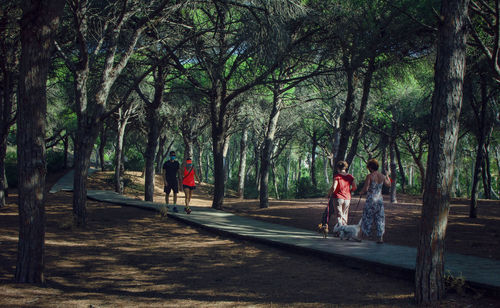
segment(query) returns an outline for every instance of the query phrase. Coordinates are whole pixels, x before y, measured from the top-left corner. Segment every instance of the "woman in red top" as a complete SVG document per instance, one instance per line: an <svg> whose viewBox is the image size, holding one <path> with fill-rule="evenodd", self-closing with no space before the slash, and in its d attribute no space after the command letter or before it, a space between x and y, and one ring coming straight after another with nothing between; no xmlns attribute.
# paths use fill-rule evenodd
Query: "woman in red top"
<svg viewBox="0 0 500 308"><path fill-rule="evenodd" d="M355 191L357 188L354 177L346 172L348 165L348 163L344 161L339 161L336 165L337 172L334 176L332 185L328 193L329 203L323 215L323 220L322 222L323 226L328 226L329 220L332 213L334 212L337 219L337 223L340 225L347 225L348 219L348 213L351 197L351 191Z"/></svg>
<svg viewBox="0 0 500 308"><path fill-rule="evenodd" d="M191 210L189 206L190 201L192 196L192 191L196 188L195 179L199 182L199 179L196 172L194 167L190 158L188 158L183 166L183 181L182 179L183 188L185 195L185 205L186 203L185 212L190 215Z"/></svg>

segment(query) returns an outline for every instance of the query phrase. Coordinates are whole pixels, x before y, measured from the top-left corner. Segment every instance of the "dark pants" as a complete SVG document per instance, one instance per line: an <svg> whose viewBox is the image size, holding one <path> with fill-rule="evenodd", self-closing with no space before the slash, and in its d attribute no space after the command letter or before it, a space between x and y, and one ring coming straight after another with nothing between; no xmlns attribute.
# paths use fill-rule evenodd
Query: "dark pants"
<svg viewBox="0 0 500 308"><path fill-rule="evenodd" d="M333 198L329 198L328 204L322 216L322 225L324 226L329 224L330 218L334 213L334 203Z"/></svg>

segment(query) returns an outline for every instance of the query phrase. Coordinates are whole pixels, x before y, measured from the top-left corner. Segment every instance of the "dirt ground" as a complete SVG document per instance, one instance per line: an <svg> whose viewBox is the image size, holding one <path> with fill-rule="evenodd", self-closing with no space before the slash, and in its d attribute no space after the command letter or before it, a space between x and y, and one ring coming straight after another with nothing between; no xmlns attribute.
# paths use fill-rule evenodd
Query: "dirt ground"
<svg viewBox="0 0 500 308"><path fill-rule="evenodd" d="M7 206L0 210L0 307L240 307L244 306L259 307L402 307L413 306L413 286L412 282L384 276L369 271L341 266L321 259L250 242L215 235L145 210L103 203L88 201L89 225L84 230L71 227L71 193L63 192L47 195L46 208L47 214L45 272L47 281L44 286L16 284L12 282L16 259L18 228L16 193L11 191ZM466 218L467 206L459 202L452 207L447 243L447 250L499 259L499 203L487 202L482 204L479 211L481 218L472 221ZM272 201L269 209L259 209L257 200L240 201L229 197L225 202L226 210L261 219L312 230L320 219L326 200L319 199L284 201ZM420 207L418 198L400 197L400 203L386 207L387 225L386 242L413 246L416 241L416 225ZM451 293L439 307L499 307L499 299L486 296L480 290L463 294ZM196 192L193 205L210 206L209 185L202 185ZM89 183L89 189L112 189L107 174L96 174ZM357 220L363 204L354 199L352 219ZM137 188L125 191L129 196L141 198L141 192ZM160 184L156 191L155 202L164 200ZM141 182L139 174L128 174L133 181ZM184 200L181 192L178 203L183 204Z"/></svg>

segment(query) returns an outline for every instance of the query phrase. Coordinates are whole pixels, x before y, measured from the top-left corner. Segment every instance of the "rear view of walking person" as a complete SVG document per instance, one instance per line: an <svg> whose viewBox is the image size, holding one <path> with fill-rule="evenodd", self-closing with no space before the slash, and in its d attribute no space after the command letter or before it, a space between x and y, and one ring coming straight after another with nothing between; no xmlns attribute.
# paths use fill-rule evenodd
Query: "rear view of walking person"
<svg viewBox="0 0 500 308"><path fill-rule="evenodd" d="M182 182L183 188L185 195L185 212L190 215L191 211L189 206L191 199L193 190L196 189L195 178L199 183L199 179L191 159L189 157L183 165L183 178Z"/></svg>
<svg viewBox="0 0 500 308"><path fill-rule="evenodd" d="M168 206L170 192L173 191L173 205L174 203L173 211L178 212L176 205L177 203L177 196L179 189L180 176L179 173L180 166L179 162L174 159L176 159L175 152L171 151L169 155L170 159L164 163L163 168L164 189L165 195L165 202Z"/></svg>
<svg viewBox="0 0 500 308"><path fill-rule="evenodd" d="M335 213L337 219L336 223L340 225L347 225L348 219L348 214L351 197L351 191L355 191L357 188L355 178L350 174L346 172L348 165L348 163L344 161L339 161L336 165L337 172L334 176L332 185L328 193L329 203L323 214L322 220L322 224L325 229L328 230L328 226L331 214Z"/></svg>
<svg viewBox="0 0 500 308"><path fill-rule="evenodd" d="M370 236L373 223L375 225L377 240L379 244L383 243L383 237L385 230L385 215L383 203L382 190L383 185L390 187L391 185L391 181L388 175L384 175L378 171L379 165L376 159L370 159L367 164L367 167L370 173L366 177L363 189L361 190L360 195L367 193L367 196L363 212L361 228L362 234L366 237Z"/></svg>

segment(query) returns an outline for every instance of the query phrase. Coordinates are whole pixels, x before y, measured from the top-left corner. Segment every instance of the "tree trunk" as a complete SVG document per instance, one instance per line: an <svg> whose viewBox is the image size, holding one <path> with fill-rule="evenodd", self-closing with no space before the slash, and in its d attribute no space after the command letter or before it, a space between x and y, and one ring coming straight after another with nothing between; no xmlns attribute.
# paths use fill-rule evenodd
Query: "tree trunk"
<svg viewBox="0 0 500 308"><path fill-rule="evenodd" d="M69 139L68 135L64 135L66 136L63 139L64 153L63 164L63 168L66 169L68 168L68 155L69 143Z"/></svg>
<svg viewBox="0 0 500 308"><path fill-rule="evenodd" d="M399 169L400 179L402 193L405 193L406 191L406 186L405 188L406 181L406 177L404 169L402 162L400 153L399 148L397 144L397 142L394 143L394 148L396 155L397 160Z"/></svg>
<svg viewBox="0 0 500 308"><path fill-rule="evenodd" d="M330 184L330 180L328 172L328 168L329 162L328 164L328 159L326 156L324 159L323 170L325 179L325 183L328 184Z"/></svg>
<svg viewBox="0 0 500 308"><path fill-rule="evenodd" d="M85 127L80 127L85 124L79 122L79 127L77 130L77 136L75 144L74 163L74 187L73 206L74 222L77 227L85 227L87 223L87 212L86 208L87 190L87 183L88 171L90 167L90 159L94 144L98 134L99 128L97 124L93 125L89 125Z"/></svg>
<svg viewBox="0 0 500 308"><path fill-rule="evenodd" d="M5 162L7 147L7 139L12 122L11 116L12 112L12 101L13 99L12 94L14 85L12 73L7 71L7 63L2 63L2 95L0 98L0 169L0 209L6 205L6 200L8 185L5 174ZM7 62L7 59L0 59L0 61Z"/></svg>
<svg viewBox="0 0 500 308"><path fill-rule="evenodd" d="M230 136L227 136L224 141L223 153L224 171L225 183L228 183L228 180L230 180L230 161L229 152L230 140Z"/></svg>
<svg viewBox="0 0 500 308"><path fill-rule="evenodd" d="M276 168L274 163L272 163L271 166L272 171L273 175L273 183L275 192L275 196L278 200L280 199L278 185L277 177L276 172Z"/></svg>
<svg viewBox="0 0 500 308"><path fill-rule="evenodd" d="M475 164L472 175L471 200L469 212L469 218L477 218L477 211L478 205L477 203L479 178L482 172L484 161L484 157L486 150L487 127L486 116L488 104L488 98L486 84L483 76L481 79L481 106L478 106L479 110L476 110L477 120L477 129L476 133L477 143L477 147Z"/></svg>
<svg viewBox="0 0 500 308"><path fill-rule="evenodd" d="M359 140L362 134L362 127L364 120L370 92L372 79L375 68L375 56L371 56L369 60L368 67L365 74L363 82L363 92L362 97L355 128L353 130L353 134L351 147L348 154L346 158L346 162L351 165L354 158L356 156Z"/></svg>
<svg viewBox="0 0 500 308"><path fill-rule="evenodd" d="M245 177L246 171L246 162L247 152L248 142L247 144L248 138L248 132L247 128L244 128L240 142L240 158L239 162L238 181L238 197L241 199L245 198L244 197Z"/></svg>
<svg viewBox="0 0 500 308"><path fill-rule="evenodd" d="M19 193L18 203L19 211L19 237L15 281L23 283L44 283L44 266L45 208L44 204L46 167L45 148L46 110L47 106L46 95L46 84L53 44L53 38L57 29L64 4L63 0L51 0L53 1L22 2L21 35L21 42L20 73L17 116L18 189Z"/></svg>
<svg viewBox="0 0 500 308"><path fill-rule="evenodd" d="M492 189L490 164L489 155L489 146L485 146L485 153L483 169L483 184L485 192L485 198L488 199L492 199L492 193L491 195Z"/></svg>
<svg viewBox="0 0 500 308"><path fill-rule="evenodd" d="M432 116L429 151L422 212L420 223L420 232L416 264L415 297L417 304L431 304L443 298L446 292L444 282L444 244L449 208L449 194L453 178L453 172L460 114L463 92L463 82L465 67L466 32L468 0L442 0L441 17L438 34L438 40L435 73L435 86L432 102Z"/></svg>
<svg viewBox="0 0 500 308"><path fill-rule="evenodd" d="M222 209L224 196L225 179L224 170L224 157L223 153L224 147L224 133L221 129L212 127L212 131L213 147L214 171L214 197L212 207L216 209Z"/></svg>
<svg viewBox="0 0 500 308"><path fill-rule="evenodd" d="M260 208L269 208L269 189L268 185L269 177L269 172L271 161L271 157L274 145L275 134L277 129L277 125L280 114L282 100L278 93L279 93L279 89L275 89L273 97L273 104L269 118L263 145L263 149L261 154L260 175Z"/></svg>
<svg viewBox="0 0 500 308"><path fill-rule="evenodd" d="M107 127L106 123L103 123L100 133L99 154L99 159L101 172L105 170L105 161L104 156L105 148L107 140Z"/></svg>
<svg viewBox="0 0 500 308"><path fill-rule="evenodd" d="M147 122L149 125L148 139L146 148L145 157L145 201L153 201L155 184L155 170L154 166L157 149L158 145L159 131L159 123L158 118L157 109L153 107L148 105L147 110Z"/></svg>
<svg viewBox="0 0 500 308"><path fill-rule="evenodd" d="M344 160L346 155L347 149L349 143L351 130L350 126L352 121L354 106L356 84L356 80L354 76L355 72L349 65L350 64L345 63L346 68L347 80L347 94L344 111L340 121L340 133L338 149L334 159L334 167L339 160Z"/></svg>
<svg viewBox="0 0 500 308"><path fill-rule="evenodd" d="M287 196L288 198L289 185L290 179L291 161L291 149L288 154L288 159L286 163L285 176L285 181L284 185Z"/></svg>
<svg viewBox="0 0 500 308"><path fill-rule="evenodd" d="M203 156L203 149L200 144L200 143L196 138L194 142L195 150L195 157L196 155L195 163L197 168L199 179L202 183L204 180L204 171L202 162Z"/></svg>
<svg viewBox="0 0 500 308"><path fill-rule="evenodd" d="M0 136L0 190L0 208L4 207L6 204L6 197L7 193L6 192L8 188L5 171L5 161L7 146L7 137L7 135Z"/></svg>
<svg viewBox="0 0 500 308"><path fill-rule="evenodd" d="M159 174L160 173L162 172L162 162L164 161L164 157L166 138L165 136L160 136L159 139L158 150L155 159L155 172Z"/></svg>
<svg viewBox="0 0 500 308"><path fill-rule="evenodd" d="M314 130L312 137L311 160L311 166L310 173L311 181L314 187L317 187L316 168L315 169L316 161L316 152L318 144L317 136L317 132L315 131Z"/></svg>
<svg viewBox="0 0 500 308"><path fill-rule="evenodd" d="M395 140L391 139L390 146L389 144L390 158L390 170L391 178L390 197L391 203L397 203L397 189L396 185L397 181L397 169L395 150Z"/></svg>
<svg viewBox="0 0 500 308"><path fill-rule="evenodd" d="M115 173L114 178L115 192L122 194L124 193L124 186L123 175L122 170L124 169L122 165L123 165L123 146L126 128L128 121L128 116L123 114L123 108L119 108L118 113L119 116L117 122L117 136L115 148Z"/></svg>

